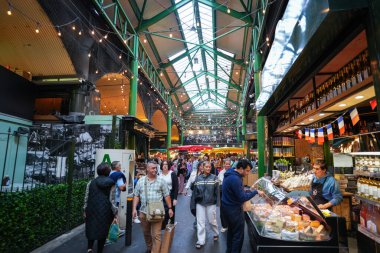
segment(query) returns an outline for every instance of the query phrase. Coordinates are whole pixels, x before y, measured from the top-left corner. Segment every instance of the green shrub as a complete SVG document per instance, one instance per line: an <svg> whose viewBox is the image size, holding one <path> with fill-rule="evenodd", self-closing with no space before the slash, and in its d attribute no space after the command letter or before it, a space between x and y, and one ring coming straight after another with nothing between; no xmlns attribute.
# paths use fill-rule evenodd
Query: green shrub
<svg viewBox="0 0 380 253"><path fill-rule="evenodd" d="M83 180L73 182L71 199L68 199L68 184L58 184L35 188L27 191L19 192L0 192L0 239L0 252L8 253L21 253L28 252L44 244L54 238L75 227L83 222L83 211L82 213L83 202L87 181ZM67 204L71 202L71 208Z"/></svg>

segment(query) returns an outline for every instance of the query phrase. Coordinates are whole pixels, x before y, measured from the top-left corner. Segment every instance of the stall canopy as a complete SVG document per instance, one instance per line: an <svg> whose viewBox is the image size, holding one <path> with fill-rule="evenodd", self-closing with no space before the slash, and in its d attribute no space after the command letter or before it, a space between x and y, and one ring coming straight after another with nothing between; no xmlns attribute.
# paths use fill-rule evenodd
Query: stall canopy
<svg viewBox="0 0 380 253"><path fill-rule="evenodd" d="M183 146L180 146L169 148L169 150L185 151L192 152L197 152L206 150L210 150L214 149L210 146L196 145L187 145Z"/></svg>

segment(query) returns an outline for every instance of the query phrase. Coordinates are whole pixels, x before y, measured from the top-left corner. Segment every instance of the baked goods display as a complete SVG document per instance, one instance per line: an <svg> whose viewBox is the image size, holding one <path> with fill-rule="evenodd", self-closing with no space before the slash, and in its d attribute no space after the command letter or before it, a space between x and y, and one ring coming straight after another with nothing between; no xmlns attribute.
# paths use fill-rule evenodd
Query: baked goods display
<svg viewBox="0 0 380 253"><path fill-rule="evenodd" d="M295 175L286 179L281 182L280 181L280 186L290 191L297 190L306 190L310 189L310 186L312 182L312 175L310 174L302 174L298 175Z"/></svg>

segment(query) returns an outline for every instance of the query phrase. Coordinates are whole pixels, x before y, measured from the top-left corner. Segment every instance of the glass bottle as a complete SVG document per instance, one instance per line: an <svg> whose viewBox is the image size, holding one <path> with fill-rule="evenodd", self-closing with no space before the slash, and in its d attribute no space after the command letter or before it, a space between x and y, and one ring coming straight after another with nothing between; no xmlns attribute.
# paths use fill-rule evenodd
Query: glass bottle
<svg viewBox="0 0 380 253"><path fill-rule="evenodd" d="M355 64L356 72L357 82L360 83L363 81L362 70L363 66L361 66L361 62L359 57L355 59Z"/></svg>
<svg viewBox="0 0 380 253"><path fill-rule="evenodd" d="M351 88L352 86L352 84L351 79L349 66L347 66L343 69L345 69L344 73L345 72L346 88L347 90Z"/></svg>
<svg viewBox="0 0 380 253"><path fill-rule="evenodd" d="M344 69L341 69L339 73L340 73L340 79L341 93L343 93L347 90L346 85L346 80L345 76Z"/></svg>
<svg viewBox="0 0 380 253"><path fill-rule="evenodd" d="M355 67L353 62L352 62L348 65L350 65L350 70L351 82L351 86L355 86L357 83L356 74Z"/></svg>
<svg viewBox="0 0 380 253"><path fill-rule="evenodd" d="M362 178L360 177L357 182L357 194L360 196L362 196Z"/></svg>
<svg viewBox="0 0 380 253"><path fill-rule="evenodd" d="M360 212L360 224L362 227L367 228L367 218L368 204L364 202L362 202L362 204Z"/></svg>

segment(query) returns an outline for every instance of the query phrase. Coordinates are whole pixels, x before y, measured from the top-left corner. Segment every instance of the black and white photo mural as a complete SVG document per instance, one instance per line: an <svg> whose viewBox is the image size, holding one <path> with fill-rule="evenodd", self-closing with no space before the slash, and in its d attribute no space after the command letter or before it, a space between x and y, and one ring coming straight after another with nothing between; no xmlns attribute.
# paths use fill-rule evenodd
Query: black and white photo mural
<svg viewBox="0 0 380 253"><path fill-rule="evenodd" d="M75 178L86 178L94 176L94 170L96 149L104 148L107 141L111 136L111 125L85 125L63 124L40 124L32 127L29 135L25 177L25 182L33 185L42 183L43 184L57 183L65 180L67 175L68 159L71 145L74 145L74 169L73 173Z"/></svg>

